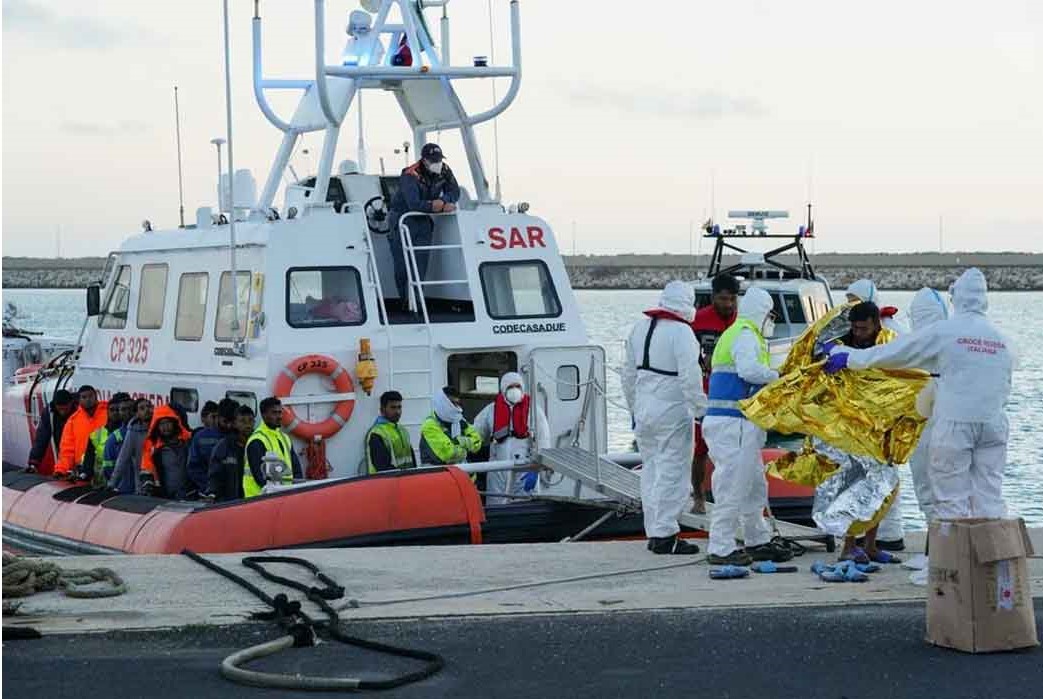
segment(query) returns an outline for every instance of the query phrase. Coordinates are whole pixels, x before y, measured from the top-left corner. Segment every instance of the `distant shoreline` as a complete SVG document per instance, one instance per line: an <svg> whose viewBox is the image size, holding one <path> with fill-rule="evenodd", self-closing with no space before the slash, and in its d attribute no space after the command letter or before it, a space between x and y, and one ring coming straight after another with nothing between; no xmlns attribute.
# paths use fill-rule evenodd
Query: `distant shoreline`
<svg viewBox="0 0 1043 699"><path fill-rule="evenodd" d="M859 278L872 278L880 289L915 290L922 287L945 288L968 266L980 266L987 278L991 289L998 291L1043 291L1043 254L1001 252L997 253L957 252L953 253L820 253L812 257L816 272L828 280L833 288L842 288ZM660 289L671 279L697 280L704 275L709 263L709 255L624 255L563 256L573 288L591 290ZM3 289L80 289L100 279L106 258L73 258L67 259L3 257ZM726 265L738 260L725 257Z"/></svg>

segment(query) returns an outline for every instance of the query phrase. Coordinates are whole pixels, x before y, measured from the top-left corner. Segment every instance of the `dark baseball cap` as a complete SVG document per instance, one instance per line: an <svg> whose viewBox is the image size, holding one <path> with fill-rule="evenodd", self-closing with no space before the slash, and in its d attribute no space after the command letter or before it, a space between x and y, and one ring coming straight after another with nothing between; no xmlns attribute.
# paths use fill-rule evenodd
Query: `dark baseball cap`
<svg viewBox="0 0 1043 699"><path fill-rule="evenodd" d="M443 159L443 154L439 145L434 143L429 143L422 146L421 155L422 158L431 162L441 162Z"/></svg>

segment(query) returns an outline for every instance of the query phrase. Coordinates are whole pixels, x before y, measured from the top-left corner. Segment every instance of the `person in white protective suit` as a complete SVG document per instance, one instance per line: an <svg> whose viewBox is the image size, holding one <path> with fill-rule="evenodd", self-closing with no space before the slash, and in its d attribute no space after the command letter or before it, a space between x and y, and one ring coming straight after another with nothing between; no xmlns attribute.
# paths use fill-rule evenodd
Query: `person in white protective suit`
<svg viewBox="0 0 1043 699"><path fill-rule="evenodd" d="M763 386L779 378L778 372L770 367L768 347L764 338L774 333L773 303L770 295L762 289L751 286L740 300L736 321L719 338L711 360L709 406L701 427L714 467L711 484L714 501L711 519L708 559L712 565L748 565L754 560L786 561L793 556L788 549L771 542L771 533L763 514L768 502L768 491L761 451L766 441L766 432L743 416L737 402L753 395ZM745 549L736 546L741 522Z"/></svg>
<svg viewBox="0 0 1043 699"><path fill-rule="evenodd" d="M928 471L928 458L934 397L936 387L932 378L917 396L916 405L917 411L928 420L922 432L916 448L909 462L915 493L921 510L928 524L934 517L934 498L931 489ZM925 287L921 289L914 295L909 308L911 329L915 332L947 319L950 315L948 305L940 293L933 289ZM916 584L926 584L928 564L926 555L920 554L903 563L903 567L918 571L909 578Z"/></svg>
<svg viewBox="0 0 1043 699"><path fill-rule="evenodd" d="M534 443L540 449L550 448L551 444L550 428L545 414L525 392L523 377L515 372L507 372L500 378L500 392L493 403L486 406L476 417L473 425L490 449L489 459L493 461L506 460L524 464L529 463ZM516 501L502 495L533 495L539 492L539 471L500 471L487 473L487 504L504 504Z"/></svg>
<svg viewBox="0 0 1043 699"><path fill-rule="evenodd" d="M902 523L900 507L890 507L878 526L876 546L887 551L899 551L904 550L904 531ZM879 295L875 283L868 279L859 279L851 284L846 291L846 298L848 302L873 302L879 306ZM896 319L898 309L892 306L880 307L881 325L900 335L909 332L907 328Z"/></svg>
<svg viewBox="0 0 1043 699"><path fill-rule="evenodd" d="M678 519L688 503L691 492L691 467L694 450L694 421L706 411L706 397L703 391L698 342L690 326L695 314L695 296L691 284L673 280L663 289L657 308L645 311L645 316L636 323L626 345L626 359L622 380L624 393L636 423L635 434L643 465L641 469L641 495L645 529L649 550L659 554L696 554L699 547L680 538Z"/></svg>
<svg viewBox="0 0 1043 699"><path fill-rule="evenodd" d="M908 328L897 318L898 310L895 306L881 306L878 291L875 283L868 279L859 279L851 284L845 291L847 302L872 302L880 306L881 314L881 325L899 334L908 333Z"/></svg>
<svg viewBox="0 0 1043 699"><path fill-rule="evenodd" d="M940 519L979 517L992 518L1005 516L1006 508L1001 492L1009 429L1004 409L1010 393L1015 353L1011 340L987 320L987 283L982 271L971 267L958 278L952 288L953 316L881 346L860 350L836 347L826 364L826 372L876 367L889 368L919 368L937 374L927 458L927 473L934 499L934 517Z"/></svg>

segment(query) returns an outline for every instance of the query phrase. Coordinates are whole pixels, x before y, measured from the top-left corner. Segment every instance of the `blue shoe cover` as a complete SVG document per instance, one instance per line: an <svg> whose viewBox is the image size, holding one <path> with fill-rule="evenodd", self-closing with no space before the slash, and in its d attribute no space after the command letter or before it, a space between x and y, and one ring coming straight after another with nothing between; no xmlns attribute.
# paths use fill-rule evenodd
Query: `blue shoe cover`
<svg viewBox="0 0 1043 699"><path fill-rule="evenodd" d="M747 577L749 574L749 569L742 566L727 565L716 568L712 568L709 572L710 579L734 579Z"/></svg>

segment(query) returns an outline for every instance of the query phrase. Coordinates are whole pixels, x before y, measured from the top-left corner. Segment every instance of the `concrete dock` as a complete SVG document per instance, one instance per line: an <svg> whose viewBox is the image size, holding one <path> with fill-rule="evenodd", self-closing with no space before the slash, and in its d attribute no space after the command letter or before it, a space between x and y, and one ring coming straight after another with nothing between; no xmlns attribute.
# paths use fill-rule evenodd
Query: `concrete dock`
<svg viewBox="0 0 1043 699"><path fill-rule="evenodd" d="M713 688L717 696L797 696L781 687L796 688L820 660L828 665L829 683L807 684L801 696L881 696L876 684L845 685L843 673L876 668L888 686L885 696L943 696L982 696L991 673L1017 672L1018 679L1002 695L1038 697L1043 681L1043 650L973 657L929 646L923 642L924 590L908 582L909 570L889 565L862 584L826 584L807 571L813 561L834 559L818 546L793 561L801 568L797 574L757 575L734 581L710 581L704 557L653 556L641 542L278 551L313 561L347 589L340 610L352 633L389 642L423 645L448 657L447 675L390 694L398 696L554 696L567 692L580 696L666 696L692 693L704 684L708 661L728 659L732 686ZM60 558L62 567L112 567L125 579L129 593L115 598L82 601L52 591L26 598L18 616L5 618L5 626L31 626L45 635L43 640L4 644L5 688L21 688L40 696L133 696L147 686L152 696L183 696L148 683L155 672L190 682L200 696L253 696L264 691L228 685L215 671L224 654L279 634L272 624L246 621L264 605L234 584L181 555ZM113 690L98 668L119 666L119 654L129 652L147 662L123 679L125 692ZM207 556L273 594L283 590L240 564L241 554ZM1043 612L1043 556L1029 560L1038 619ZM337 644L322 644L314 658L356 653ZM533 669L553 666L554 687L534 682ZM198 676L185 677L184 663L189 656L208 668ZM922 535L907 536L908 556L922 549ZM302 571L272 566L272 571L302 580ZM503 681L502 691L483 691L482 681ZM80 661L91 681L76 681L75 664ZM1036 550L1043 551L1043 529L1031 532ZM573 660L564 663L548 654L554 648ZM48 662L65 657L74 663L59 663L51 676ZM472 665L476 658L486 658L481 669ZM899 665L881 667L888 657ZM378 672L383 660L371 659Z"/></svg>

